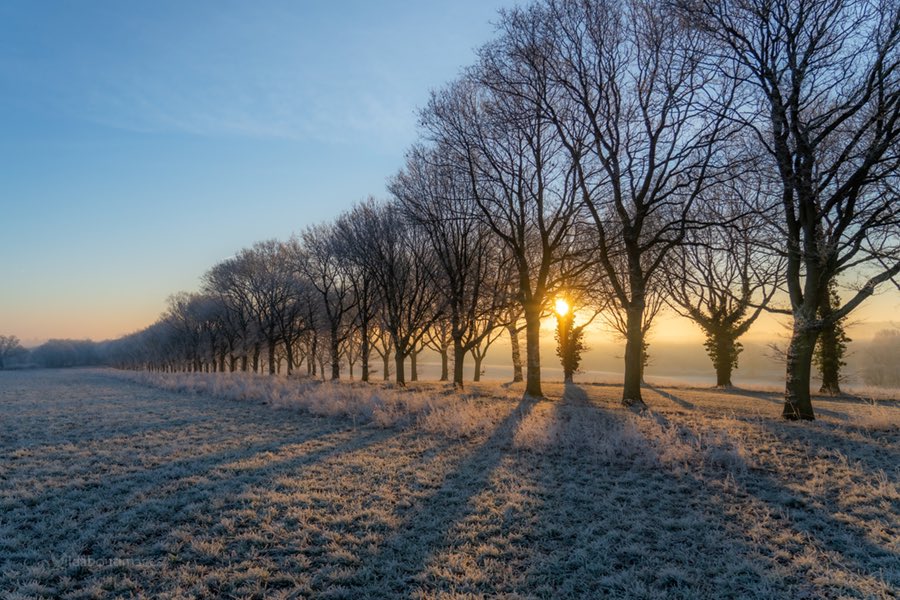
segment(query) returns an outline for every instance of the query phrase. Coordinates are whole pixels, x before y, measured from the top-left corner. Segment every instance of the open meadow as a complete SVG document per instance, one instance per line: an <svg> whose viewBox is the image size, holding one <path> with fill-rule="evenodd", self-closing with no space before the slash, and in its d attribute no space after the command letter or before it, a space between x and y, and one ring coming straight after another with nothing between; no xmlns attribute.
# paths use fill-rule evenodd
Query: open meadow
<svg viewBox="0 0 900 600"><path fill-rule="evenodd" d="M621 409L616 385L545 386L550 400L522 401L522 388L485 382L458 394L443 384L411 384L407 389L227 375L151 375L98 370L0 372L0 590L4 598L190 598L399 597L422 598L896 598L900 593L900 406L896 399L815 398L818 421L799 423L782 421L780 396L766 392L667 387L646 389L647 413Z"/></svg>

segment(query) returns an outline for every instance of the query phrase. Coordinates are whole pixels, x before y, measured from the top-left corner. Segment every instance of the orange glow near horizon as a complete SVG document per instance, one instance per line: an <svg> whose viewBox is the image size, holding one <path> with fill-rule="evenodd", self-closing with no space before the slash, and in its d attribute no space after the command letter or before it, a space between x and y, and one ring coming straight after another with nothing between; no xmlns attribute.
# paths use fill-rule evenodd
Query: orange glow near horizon
<svg viewBox="0 0 900 600"><path fill-rule="evenodd" d="M38 301L10 294L0 300L0 335L15 335L27 346L36 346L51 338L90 339L97 341L116 338L144 328L156 321L165 307L165 293L152 293L137 286L99 292L100 286L65 289L63 285L52 285ZM866 302L850 315L848 331L854 341L864 341L883 329L900 327L900 320L894 317L900 313L900 292L887 289ZM648 337L653 343L670 345L702 343L703 331L694 323L669 311L663 311L656 319ZM763 313L743 339L747 341L784 343L790 331L790 317ZM586 329L587 343L617 343L621 338L599 318ZM563 297L553 302L557 314L567 314L573 309ZM550 337L556 326L555 318L544 319L542 327Z"/></svg>

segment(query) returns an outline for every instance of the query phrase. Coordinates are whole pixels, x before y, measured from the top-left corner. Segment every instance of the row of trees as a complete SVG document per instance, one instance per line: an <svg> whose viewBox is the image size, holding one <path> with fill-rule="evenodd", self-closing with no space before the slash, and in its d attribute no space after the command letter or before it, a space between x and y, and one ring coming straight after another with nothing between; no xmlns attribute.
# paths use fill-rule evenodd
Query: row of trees
<svg viewBox="0 0 900 600"><path fill-rule="evenodd" d="M351 375L359 363L361 380L370 380L370 363L375 354L381 358L383 378L387 380L392 360L397 383L406 382L405 362L411 361L411 379L418 378L416 358L423 349L430 348L442 356L442 380L449 380L452 361L454 383L462 387L464 358L470 353L474 357L476 381L488 346L509 323L517 321L516 304L510 292L509 261L491 241L485 227L475 219L439 219L399 193L400 186L413 184L397 177L398 199L387 203L369 201L344 214L333 223L313 226L286 242L261 242L214 266L205 276L201 292L173 295L168 312L152 327L112 343L111 352L119 366L222 371L246 370L290 373L304 366L310 375L329 370L331 379L339 379L346 365ZM432 203L430 209L441 210L441 203Z"/></svg>
<svg viewBox="0 0 900 600"><path fill-rule="evenodd" d="M263 349L271 372L281 351L288 367L321 355L317 345L326 344L333 378L340 376L340 359L361 361L364 379L371 351L394 354L397 381L404 382L403 360L427 345L454 357L454 381L461 385L462 357L482 353L496 331L525 332L525 394L541 396L539 323L557 296L580 298L614 324L625 339L623 403L640 406L647 331L664 302L704 327L720 384L728 384L740 347L737 341L764 308L792 316L794 330L786 355L785 418L811 419L810 374L815 343L877 289L900 274L900 205L896 196L900 100L900 8L896 2L874 0L545 0L501 14L496 38L480 50L478 62L455 81L434 92L421 114L421 140L410 149L405 166L389 183L392 201L361 204L331 224L312 228L287 243L265 242L217 266L207 276L203 294L177 296L165 320L137 336L145 364L186 359L201 367L201 340L210 347L207 355L257 362ZM771 305L776 289L785 289L788 306Z"/></svg>

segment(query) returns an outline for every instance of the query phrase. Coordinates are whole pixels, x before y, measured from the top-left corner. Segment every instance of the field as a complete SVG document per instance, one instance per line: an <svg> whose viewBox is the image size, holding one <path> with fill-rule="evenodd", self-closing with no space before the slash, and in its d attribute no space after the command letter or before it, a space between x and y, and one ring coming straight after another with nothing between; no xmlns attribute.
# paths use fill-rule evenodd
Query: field
<svg viewBox="0 0 900 600"><path fill-rule="evenodd" d="M402 390L230 376L143 376L96 370L55 371L0 372L0 596L12 598L191 597L456 598L494 597L523 598L896 598L900 593L900 406L895 399L816 398L819 421L800 424L781 421L777 393L669 387L645 390L650 410L640 415L617 407L617 387L547 385L550 401L522 401L520 388L485 383L460 395L437 383Z"/></svg>

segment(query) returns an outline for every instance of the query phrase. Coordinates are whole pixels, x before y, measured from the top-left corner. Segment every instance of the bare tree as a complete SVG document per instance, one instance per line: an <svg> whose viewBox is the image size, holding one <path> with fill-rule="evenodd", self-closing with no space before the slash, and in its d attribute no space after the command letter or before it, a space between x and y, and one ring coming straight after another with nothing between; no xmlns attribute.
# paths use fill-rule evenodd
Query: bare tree
<svg viewBox="0 0 900 600"><path fill-rule="evenodd" d="M780 227L787 253L786 282L793 319L793 331L786 358L785 419L814 419L810 395L811 358L819 331L853 311L881 285L900 274L900 209L895 186L898 163L897 144L900 126L900 4L876 0L686 0L680 5L686 17L718 43L719 50L732 64L728 74L741 85L746 102L734 112L734 118L753 131L765 150L773 179L780 189L777 200L782 212ZM832 280L850 284L846 300L823 315L819 312Z"/></svg>
<svg viewBox="0 0 900 600"><path fill-rule="evenodd" d="M231 370L234 370L235 358L241 358L241 371L247 371L249 354L252 347L258 344L253 309L253 299L246 274L246 261L235 256L215 265L203 276L203 289L205 293L218 296L226 308L226 312L224 316L231 355Z"/></svg>
<svg viewBox="0 0 900 600"><path fill-rule="evenodd" d="M344 268L344 264L338 251L335 230L332 225L320 225L307 228L302 234L299 241L295 239L291 241L292 255L295 261L295 267L319 294L324 316L327 322L329 335L331 367L331 380L340 379L340 364L342 349L351 332L351 317L356 301L351 283Z"/></svg>
<svg viewBox="0 0 900 600"><path fill-rule="evenodd" d="M542 397L540 358L540 320L549 299L567 278L560 267L571 254L571 233L577 214L571 170L565 160L553 130L540 105L544 80L519 71L517 63L505 53L503 45L498 43L482 49L482 63L471 77L464 78L433 96L428 107L422 114L422 122L431 139L446 152L448 162L460 169L469 182L469 193L477 214L509 255L516 283L516 299L522 306L526 327L526 396Z"/></svg>
<svg viewBox="0 0 900 600"><path fill-rule="evenodd" d="M439 354L441 362L441 370L439 381L449 381L449 351L453 344L453 339L451 333L451 326L449 318L444 317L437 320L426 333L423 339L424 345Z"/></svg>
<svg viewBox="0 0 900 600"><path fill-rule="evenodd" d="M383 326L391 338L395 361L395 376L398 384L405 385L404 361L419 344L426 331L441 314L442 304L439 292L431 282L434 257L423 231L405 218L402 208L395 203L377 203L370 201L356 208L360 218L348 220L347 229L342 231L346 243L352 246L359 265L366 269L379 290Z"/></svg>
<svg viewBox="0 0 900 600"><path fill-rule="evenodd" d="M575 181L582 204L593 226L598 262L622 321L626 341L623 404L642 406L641 381L649 288L669 252L681 244L686 231L693 226L691 212L711 182L724 173L724 162L719 147L728 125L720 104L730 102L731 91L704 62L706 49L696 33L682 23L661 1L649 0L622 2L551 0L545 5L512 12L504 22L503 37L525 68L535 73L547 72L544 107L574 165Z"/></svg>
<svg viewBox="0 0 900 600"><path fill-rule="evenodd" d="M466 353L471 352L479 363L483 355L474 352L491 332L511 300L506 293L510 276L509 261L498 246L490 229L481 218L464 174L456 166L442 161L446 153L438 148L432 150L419 146L408 152L406 168L392 180L389 187L410 220L417 223L426 236L434 258L431 279L444 301L453 347L454 366L453 381L456 387L463 387L463 364Z"/></svg>
<svg viewBox="0 0 900 600"><path fill-rule="evenodd" d="M391 354L394 350L392 338L379 320L379 324L373 328L372 335L372 347L381 360L382 364L382 381L389 381L390 377L390 360Z"/></svg>
<svg viewBox="0 0 900 600"><path fill-rule="evenodd" d="M335 223L335 232L333 250L341 260L346 277L352 287L355 300L353 315L353 322L360 334L361 380L369 382L370 357L377 326L377 320L381 310L381 298L371 270L366 267L367 261L358 242L362 239L367 211L364 204L356 207L340 216Z"/></svg>
<svg viewBox="0 0 900 600"><path fill-rule="evenodd" d="M266 345L268 372L273 375L276 371L275 351L277 346L283 339L292 319L297 317L295 303L297 299L298 289L284 244L275 240L268 240L243 250L229 261L220 269L211 271L208 277L209 284L220 286L236 299L238 304L247 310L259 338L252 343L253 370L258 372L259 364L260 341Z"/></svg>
<svg viewBox="0 0 900 600"><path fill-rule="evenodd" d="M203 351L202 344L203 340L204 318L202 307L204 298L201 294L195 293L180 292L170 296L168 300L168 308L165 315L173 334L173 354L183 370L198 372L202 371L203 365L202 355Z"/></svg>
<svg viewBox="0 0 900 600"><path fill-rule="evenodd" d="M473 382L480 382L483 371L483 361L490 347L500 336L505 329L498 327L492 327L490 328L485 328L486 334L482 337L478 343L473 346L470 351L472 355L474 364L473 377Z"/></svg>
<svg viewBox="0 0 900 600"><path fill-rule="evenodd" d="M705 346L716 370L716 386L730 388L732 372L738 365L738 357L742 348L738 339L746 333L778 291L783 265L781 258L773 249L773 237L767 234L766 220L761 212L748 211L742 202L723 198L719 205L709 207L708 220L727 224L691 231L683 244L672 253L666 265L667 303L679 314L693 321L702 328L706 336Z"/></svg>

